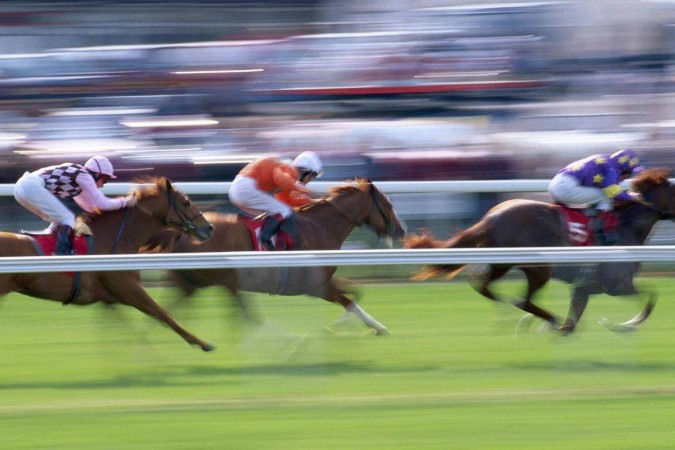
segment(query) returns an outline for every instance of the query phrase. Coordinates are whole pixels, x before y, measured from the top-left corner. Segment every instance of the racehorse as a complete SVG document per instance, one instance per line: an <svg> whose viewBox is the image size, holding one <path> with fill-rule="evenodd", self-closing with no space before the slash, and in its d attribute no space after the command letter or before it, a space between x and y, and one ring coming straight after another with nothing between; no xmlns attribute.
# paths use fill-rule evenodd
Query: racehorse
<svg viewBox="0 0 675 450"><path fill-rule="evenodd" d="M369 180L358 178L355 182L347 183L332 188L327 198L316 201L297 210L299 242L293 250L338 250L354 228L363 225L369 225L377 235L399 240L406 234L388 198ZM244 306L239 291L258 292L289 296L307 294L343 306L347 313L353 313L379 335L387 334L387 328L363 310L345 289L338 286L333 277L337 267L271 267L273 268L183 270L171 271L171 277L187 298L199 289L210 286L220 286L226 288L240 307ZM169 230L158 233L145 250L150 251L170 251L178 253L246 251L254 251L254 245L250 231L234 214L210 213L206 211L205 217L216 226L214 236L208 241L200 243Z"/></svg>
<svg viewBox="0 0 675 450"><path fill-rule="evenodd" d="M474 287L480 294L494 301L503 301L490 290L490 284L502 277L513 267L517 267L526 275L527 289L525 297L514 304L519 308L546 321L565 334L573 332L585 309L590 295L605 293L611 296L642 296L634 286L633 279L639 268L639 263L615 263L607 262L596 266L582 265L571 266L494 264L489 265ZM539 247L554 247L571 245L566 222L558 205L531 200L517 199L503 202L490 209L480 221L446 241L434 240L429 233L409 236L403 245L408 248ZM670 169L656 168L644 171L632 181L632 187L643 195L645 202L629 202L618 205L615 209L618 219L617 231L620 237L618 245L643 245L657 220L675 219L675 187L669 181ZM567 319L563 323L550 312L532 303L534 296L552 277L574 285ZM657 297L653 294L647 294L642 311L632 319L620 324L605 323L615 331L628 331L634 329L647 319L654 307ZM463 264L425 266L412 278L420 280L442 275L451 278L463 268Z"/></svg>
<svg viewBox="0 0 675 450"><path fill-rule="evenodd" d="M153 235L159 230L168 227L204 240L212 235L213 227L196 208L186 195L173 188L171 182L165 178L152 178L149 186L142 186L133 192L139 202L133 207L115 211L81 215L78 219L88 225L95 237L94 254L134 254ZM149 296L140 284L140 271L110 271L106 272L82 272L78 288L73 274L55 273L42 273L0 274L0 296L13 291L33 297L63 302L67 304L87 305L101 301L108 304L119 303L130 306L168 325L186 341L190 344L199 346L204 351L213 350L213 346L188 332ZM27 235L0 232L0 257L37 256L38 252L31 238Z"/></svg>

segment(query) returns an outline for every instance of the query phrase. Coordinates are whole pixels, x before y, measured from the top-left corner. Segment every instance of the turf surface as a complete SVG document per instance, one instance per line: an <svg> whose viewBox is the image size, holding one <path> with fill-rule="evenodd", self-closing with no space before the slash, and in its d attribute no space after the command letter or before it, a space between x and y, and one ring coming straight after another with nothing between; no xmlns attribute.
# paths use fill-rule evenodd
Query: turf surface
<svg viewBox="0 0 675 450"><path fill-rule="evenodd" d="M602 314L621 321L635 315L638 304L601 295L593 299L577 334L565 337L536 331L538 323L514 335L519 310L482 300L466 283L365 285L362 306L390 329L391 336L379 337L368 334L361 324L350 324L332 335L323 328L341 315L339 307L306 297L250 296L250 300L265 322L257 327L243 323L218 290L205 290L188 304L172 306L173 290L153 289L151 294L193 333L218 345L216 352L205 353L184 343L176 334L127 307L75 307L10 294L0 306L0 328L3 341L0 352L0 448L137 449L421 449L512 448L516 449L619 448L675 448L675 303L668 278L647 280L642 283L659 291L661 298L654 314L639 332L617 335L595 324ZM539 302L562 315L567 311L567 287L552 282ZM517 281L503 283L503 293L517 293Z"/></svg>

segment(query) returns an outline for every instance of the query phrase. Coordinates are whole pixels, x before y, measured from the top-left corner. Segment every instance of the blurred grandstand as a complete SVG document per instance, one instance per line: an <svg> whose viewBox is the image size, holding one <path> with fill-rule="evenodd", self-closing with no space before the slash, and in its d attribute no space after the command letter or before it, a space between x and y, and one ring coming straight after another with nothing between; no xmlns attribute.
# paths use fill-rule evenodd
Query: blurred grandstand
<svg viewBox="0 0 675 450"><path fill-rule="evenodd" d="M276 153L290 157L306 149L319 150L326 164L326 180L339 180L359 175L379 180L425 180L549 178L564 164L591 153L631 147L646 156L647 164L674 166L675 104L672 100L675 42L675 3L666 1L613 1L480 2L431 0L420 1L324 2L284 0L272 3L251 0L235 2L126 1L118 2L4 2L0 80L0 182L13 183L24 171L66 160L83 163L93 153L103 153L112 158L123 182L141 175L166 175L182 181L229 181L245 163L264 153Z"/></svg>

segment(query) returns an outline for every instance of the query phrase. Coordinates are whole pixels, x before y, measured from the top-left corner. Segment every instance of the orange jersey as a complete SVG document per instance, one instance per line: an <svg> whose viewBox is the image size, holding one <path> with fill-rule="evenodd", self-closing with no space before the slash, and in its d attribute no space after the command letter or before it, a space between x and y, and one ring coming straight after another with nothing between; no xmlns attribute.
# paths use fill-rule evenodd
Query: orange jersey
<svg viewBox="0 0 675 450"><path fill-rule="evenodd" d="M287 192L300 191L305 191L304 186L297 182L298 172L292 165L280 161L276 158L272 156L257 159L244 167L238 174L255 179L258 186L261 190L270 193L277 191Z"/></svg>
<svg viewBox="0 0 675 450"><path fill-rule="evenodd" d="M302 192L296 191L291 192L283 191L276 194L275 197L278 200L292 207L300 207L305 205L313 201L311 197Z"/></svg>

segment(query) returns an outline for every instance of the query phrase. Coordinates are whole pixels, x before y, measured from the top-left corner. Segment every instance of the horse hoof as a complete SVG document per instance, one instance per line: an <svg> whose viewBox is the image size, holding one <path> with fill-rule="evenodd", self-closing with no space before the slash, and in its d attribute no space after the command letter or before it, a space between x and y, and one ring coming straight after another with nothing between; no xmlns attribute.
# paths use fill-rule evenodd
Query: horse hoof
<svg viewBox="0 0 675 450"><path fill-rule="evenodd" d="M385 328L381 328L383 329L379 329L375 330L375 334L378 336L386 336L390 335L389 331Z"/></svg>
<svg viewBox="0 0 675 450"><path fill-rule="evenodd" d="M212 344L206 344L200 347L204 352L208 352L212 351L216 349L216 346Z"/></svg>
<svg viewBox="0 0 675 450"><path fill-rule="evenodd" d="M605 317L601 317L603 318L598 319L598 323L607 329L614 332L619 333L628 333L633 332L637 330L637 326L632 324L622 323L617 323Z"/></svg>

